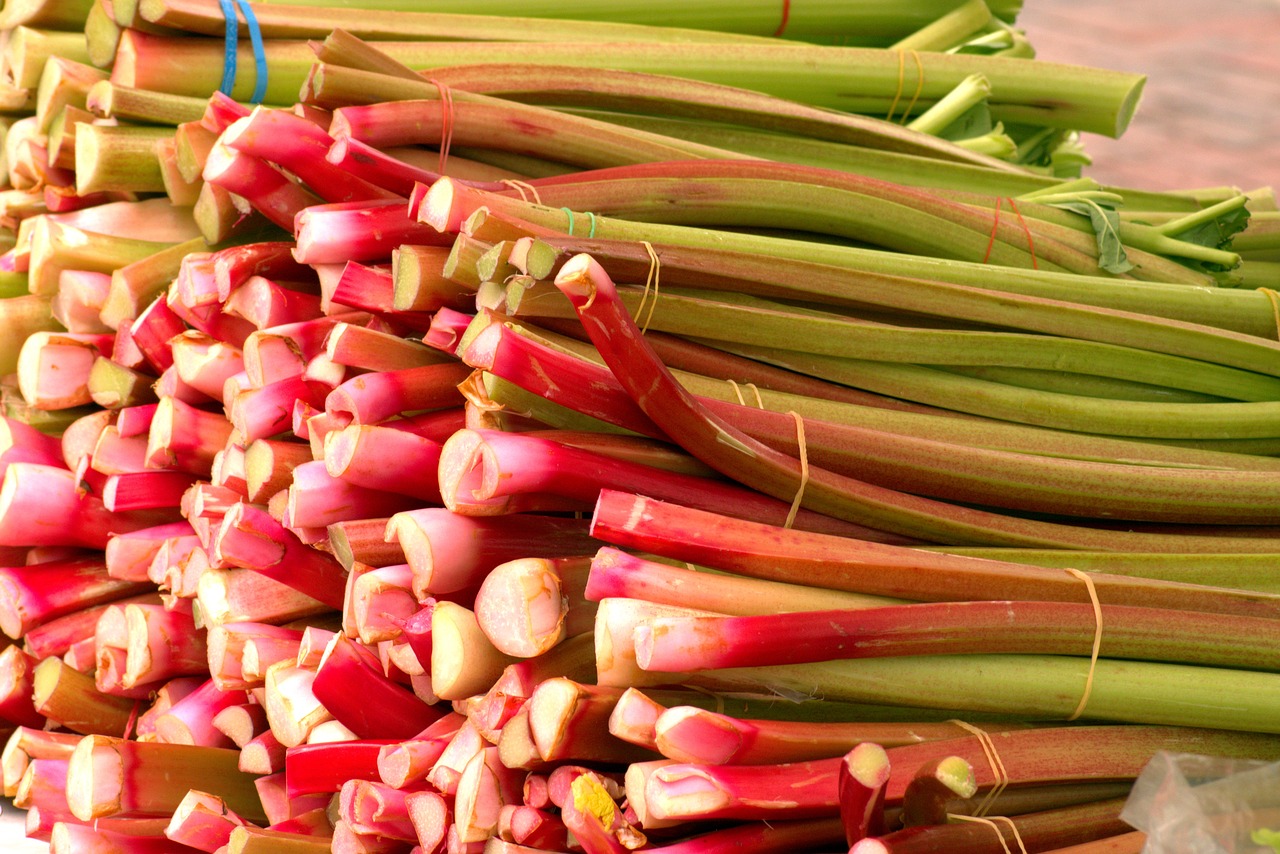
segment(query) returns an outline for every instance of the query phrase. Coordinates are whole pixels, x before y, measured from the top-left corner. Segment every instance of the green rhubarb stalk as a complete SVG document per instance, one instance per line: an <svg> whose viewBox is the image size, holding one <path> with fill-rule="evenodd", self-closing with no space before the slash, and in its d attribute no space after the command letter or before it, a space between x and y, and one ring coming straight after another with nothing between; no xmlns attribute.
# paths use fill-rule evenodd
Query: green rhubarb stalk
<svg viewBox="0 0 1280 854"><path fill-rule="evenodd" d="M523 102L617 110L623 113L693 119L754 128L878 150L892 151L951 162L960 162L1021 178L1024 172L1002 161L972 155L945 141L892 124L852 114L825 110L753 91L667 75L600 69L587 76L574 66L509 64L497 63L433 69L433 78L456 89ZM418 80L377 80L378 75L340 67L348 57L336 53L332 36L320 53L322 61L336 63L317 71L314 94L337 102L346 97L363 98L362 91L383 86L398 92L401 99L439 97L435 87ZM1195 208L1189 199L1169 199L1181 211Z"/></svg>
<svg viewBox="0 0 1280 854"><path fill-rule="evenodd" d="M1210 403L1163 403L1092 398L1022 388L954 374L919 365L894 364L802 354L748 345L726 346L727 351L843 384L939 407L997 419L1087 433L1140 438L1183 440L1243 439L1275 439L1280 437L1280 400Z"/></svg>
<svg viewBox="0 0 1280 854"><path fill-rule="evenodd" d="M797 505L860 525L925 540L1000 545L1058 545L1085 549L1105 537L1112 547L1123 548L1126 540L1133 536L1162 551L1188 551L1206 547L1206 540L1230 544L1229 549L1260 551L1259 542L1246 535L1218 538L1179 534L1123 534L1000 515L921 498L805 464L803 460L776 451L747 436L707 410L675 383L617 300L613 282L590 256L580 255L565 263L556 278L556 285L572 300L587 332L633 400L666 434L678 437L682 448L724 474L774 497L790 501L801 494Z"/></svg>
<svg viewBox="0 0 1280 854"><path fill-rule="evenodd" d="M716 264L751 267L750 277L769 282L779 277L766 272L772 264L780 266L796 284L811 276L822 277L823 288L803 288L810 293L838 287L850 300L948 316L943 304L955 304L956 318L1123 343L1222 363L1213 353L1274 346L1260 338L1275 337L1277 328L1272 306L1265 293L1227 289L1189 288L1005 267L997 278L986 265L796 240L655 223L639 223L598 215L594 218L596 238L632 244L628 248L648 268L649 260L640 243L664 244L714 259ZM521 202L517 197L487 196L485 204L546 228L566 231L565 212ZM1153 343L1173 326L1194 338L1210 332L1215 343L1175 349ZM577 225L580 240L551 239L567 251L597 251L601 244L586 241L584 225ZM1222 362L1265 372L1275 356L1260 356L1248 363ZM1223 336L1201 324L1211 323L1241 334ZM826 269L822 266L858 271L856 278ZM1020 304L1016 312L1000 307L1010 298ZM592 222L585 213L577 212L574 224ZM1161 316L1177 323L1159 322Z"/></svg>
<svg viewBox="0 0 1280 854"><path fill-rule="evenodd" d="M27 338L38 332L58 330L61 326L52 317L49 297L30 294L0 299L0 374L9 374L16 370L22 347Z"/></svg>
<svg viewBox="0 0 1280 854"><path fill-rule="evenodd" d="M915 93L900 75L900 63L915 66L897 51L801 45L728 46L708 45L696 52L672 45L635 43L593 44L585 42L514 44L455 43L451 44L412 44L389 42L379 46L391 56L416 69L487 62L515 61L661 73L741 87L822 107L886 117L894 103ZM1140 75L1043 62L1028 63L1015 58L922 52L918 54L924 73L917 105L922 111L952 90L970 73L983 73L992 83L992 114L1000 120L1119 136L1129 124L1146 79Z"/></svg>
<svg viewBox="0 0 1280 854"><path fill-rule="evenodd" d="M522 2L515 0L477 0L466 5L469 13L503 18L523 16L645 23L660 20L672 27L684 27L771 36L779 31L783 10L769 0L752 0L732 6L690 7L675 0L662 0L643 9L627 5L604 5L590 0ZM792 38L828 38L837 33L882 44L904 37L951 11L955 0L913 0L907 3L888 0L852 4L829 2L806 5L788 12L784 34ZM414 0L366 0L361 8L378 11L419 12L423 6ZM273 0L272 5L340 8L346 4L332 0ZM1009 20L1015 17L1021 5L1011 0L1000 0L992 10ZM135 8L139 0L118 0Z"/></svg>
<svg viewBox="0 0 1280 854"><path fill-rule="evenodd" d="M175 126L184 122L197 121L204 115L208 99L175 95L118 85L107 80L95 84L89 91L87 97L87 108L102 118L115 118L151 124Z"/></svg>
<svg viewBox="0 0 1280 854"><path fill-rule="evenodd" d="M1083 570L1269 593L1280 592L1280 579L1276 579L1273 569L1279 557L1275 554L1234 554L1200 555L1156 554L1136 552L1095 552L1019 549L949 548L945 552L966 556L1031 564L1039 566L1069 567Z"/></svg>
<svg viewBox="0 0 1280 854"><path fill-rule="evenodd" d="M899 51L921 50L930 51L943 51L962 43L968 38L981 31L992 22L993 14L985 0L968 0L910 35L892 44L891 49Z"/></svg>
<svg viewBox="0 0 1280 854"><path fill-rule="evenodd" d="M582 39L609 42L645 41L687 43L771 44L771 39L730 32L680 27L671 22L659 27L644 23L620 23L586 18L568 21L539 17L524 17L522 13L499 17L488 14L463 14L425 11L419 8L382 9L321 4L289 5L265 2L254 13L264 39L323 39L336 29L370 41L545 41L554 42ZM138 0L138 12L143 20L158 25L221 39L227 25L220 9L196 0ZM247 26L240 25L240 38L248 36Z"/></svg>
<svg viewBox="0 0 1280 854"><path fill-rule="evenodd" d="M92 85L108 77L108 73L92 66L62 58L54 57L45 64L36 95L36 120L39 127L47 132L54 117L64 106L71 105L84 108L88 91Z"/></svg>
<svg viewBox="0 0 1280 854"><path fill-rule="evenodd" d="M79 126L76 135L76 191L82 195L105 191L123 191L145 193L164 192L165 187L156 148L158 142L171 137L172 129L136 126L120 127L88 124Z"/></svg>
<svg viewBox="0 0 1280 854"><path fill-rule="evenodd" d="M965 78L958 86L923 113L907 124L909 128L916 131L938 136L963 115L984 102L990 94L990 83L982 74L972 74Z"/></svg>
<svg viewBox="0 0 1280 854"><path fill-rule="evenodd" d="M776 412L794 411L805 418L947 443L1049 457L1129 465L1231 470L1280 471L1280 462L1270 457L1161 444L1062 431L1035 426L950 415L941 409L935 413L910 412L770 389L766 383L757 384L760 408ZM546 423L567 428L570 423L594 423L597 429L615 429L573 413L555 410L544 398L519 393L511 384L486 374L485 386L494 401L518 411L531 413ZM724 380L682 370L672 372L686 389L704 399L742 403L744 393ZM507 324L516 333L601 365L602 361L594 348L576 341L514 324ZM737 366L726 366L724 372L732 376ZM753 405L757 404L754 391L746 399ZM660 337L649 337L658 346Z"/></svg>
<svg viewBox="0 0 1280 854"><path fill-rule="evenodd" d="M78 32L67 32L50 29L37 29L30 26L17 26L9 34L5 52L14 86L34 90L38 87L45 63L52 57L59 57L82 63L90 62L83 34ZM11 4L7 2L5 11Z"/></svg>
<svg viewBox="0 0 1280 854"><path fill-rule="evenodd" d="M916 328L864 321L856 317L789 307L781 303L724 293L666 288L650 301L642 317L647 329L720 341L875 361L969 366L995 365L1097 375L1193 391L1240 400L1275 400L1280 398L1280 378L1113 344L1020 333ZM563 300L537 300L532 309L525 309L523 285L516 283L508 289L507 310L512 317L541 316L572 317L572 308ZM618 292L635 317L647 296L637 287Z"/></svg>
<svg viewBox="0 0 1280 854"><path fill-rule="evenodd" d="M1087 657L1028 655L941 655L701 672L684 677L687 684L718 691L763 691L833 700L954 709L993 714L1012 714L1047 720L1066 720L1073 715L1083 696L1091 671L1093 679L1083 717L1090 720L1183 726L1265 733L1280 733L1280 674L1220 668L1099 658L1094 668Z"/></svg>

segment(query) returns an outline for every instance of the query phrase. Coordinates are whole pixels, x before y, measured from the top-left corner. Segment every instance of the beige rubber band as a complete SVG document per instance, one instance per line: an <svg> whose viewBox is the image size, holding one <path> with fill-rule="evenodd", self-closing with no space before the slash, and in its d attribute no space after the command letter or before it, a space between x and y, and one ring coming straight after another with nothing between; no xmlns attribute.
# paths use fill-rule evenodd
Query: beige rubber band
<svg viewBox="0 0 1280 854"><path fill-rule="evenodd" d="M725 379L732 387L737 397L737 399L740 405L747 406L740 387L738 383L731 379Z"/></svg>
<svg viewBox="0 0 1280 854"><path fill-rule="evenodd" d="M908 121L912 111L918 101L923 89L924 83L924 67L918 51L913 49L911 52L917 68L917 86L911 101L904 112L899 124L905 125Z"/></svg>
<svg viewBox="0 0 1280 854"><path fill-rule="evenodd" d="M892 122L905 85L905 53L902 51L897 51L898 65L898 83L896 92L885 120Z"/></svg>
<svg viewBox="0 0 1280 854"><path fill-rule="evenodd" d="M787 411L795 420L797 427L797 439L799 448L800 472L800 482L783 527L790 529L798 512L809 478L809 467L807 455L807 445L805 437L804 424L802 417L794 411Z"/></svg>
<svg viewBox="0 0 1280 854"><path fill-rule="evenodd" d="M1027 849L1014 822L1010 818L1003 816L988 817L970 816L954 814L948 814L948 819L953 820L987 824L996 833L1005 854L1013 854L996 822L1000 821L1006 823L1010 829L1021 853L1022 854L1029 854Z"/></svg>
<svg viewBox="0 0 1280 854"><path fill-rule="evenodd" d="M947 722L955 724L973 735L977 738L994 776L994 785L980 803L977 809L977 815L984 816L1011 781L1001 758L989 733L978 727L958 719L953 719Z"/></svg>
<svg viewBox="0 0 1280 854"><path fill-rule="evenodd" d="M1276 330L1277 339L1280 340L1280 293L1273 289L1260 286L1257 290L1265 294L1271 303Z"/></svg>
<svg viewBox="0 0 1280 854"><path fill-rule="evenodd" d="M651 262L642 297L635 316L636 321L640 326L641 333L645 334L651 322L658 298L660 286L660 274L661 264L656 252L651 243L647 241L642 241ZM653 302L648 309L648 314L642 324L639 320L648 303L651 286L653 294Z"/></svg>
<svg viewBox="0 0 1280 854"><path fill-rule="evenodd" d="M760 390L754 383L747 382L745 385L752 390L755 396L757 408L764 410L765 408Z"/></svg>
<svg viewBox="0 0 1280 854"><path fill-rule="evenodd" d="M438 171L442 176L445 172L454 130L454 103L451 90L446 84L434 79L429 82L434 84L439 91L442 111L441 122L441 141L439 151Z"/></svg>
<svg viewBox="0 0 1280 854"><path fill-rule="evenodd" d="M1103 617L1100 603L1094 583L1088 574L1077 569L1067 568L1067 572L1080 579L1085 583L1095 613L1095 631L1091 654L1090 665L1083 694L1075 710L1066 720L1073 721L1079 718L1084 712L1091 694L1095 676L1097 662L1099 655L1103 629Z"/></svg>
<svg viewBox="0 0 1280 854"><path fill-rule="evenodd" d="M514 189L520 194L522 201L535 203L541 205L542 203L536 187L527 182L514 179L503 179L499 182Z"/></svg>

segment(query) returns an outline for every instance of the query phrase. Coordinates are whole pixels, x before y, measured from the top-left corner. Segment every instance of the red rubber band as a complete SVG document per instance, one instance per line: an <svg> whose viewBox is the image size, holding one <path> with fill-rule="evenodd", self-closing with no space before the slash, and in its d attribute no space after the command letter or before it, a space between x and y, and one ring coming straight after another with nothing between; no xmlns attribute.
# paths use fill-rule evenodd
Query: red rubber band
<svg viewBox="0 0 1280 854"><path fill-rule="evenodd" d="M781 37L788 25L790 12L790 0L782 0L782 12L780 24L773 34L773 37Z"/></svg>
<svg viewBox="0 0 1280 854"><path fill-rule="evenodd" d="M982 263L988 263L990 255L993 249L1000 222L1000 212L1003 199L998 197L995 209L995 215L992 228L990 234L989 241Z"/></svg>
<svg viewBox="0 0 1280 854"><path fill-rule="evenodd" d="M1020 212L1014 199L1011 196L1009 199L1011 207L1017 216L1018 220L1021 225L1026 236L1033 269L1038 269L1038 265L1031 231Z"/></svg>

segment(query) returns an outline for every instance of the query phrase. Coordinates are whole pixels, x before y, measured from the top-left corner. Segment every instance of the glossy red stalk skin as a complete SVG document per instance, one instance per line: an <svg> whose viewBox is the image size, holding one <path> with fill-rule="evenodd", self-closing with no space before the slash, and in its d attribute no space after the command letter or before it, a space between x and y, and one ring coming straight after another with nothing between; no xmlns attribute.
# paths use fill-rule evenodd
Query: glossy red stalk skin
<svg viewBox="0 0 1280 854"><path fill-rule="evenodd" d="M339 792L346 781L356 779L379 781L377 762L379 752L384 746L396 743L391 740L361 740L355 741L300 745L288 748L285 761L284 786L290 800L306 795Z"/></svg>
<svg viewBox="0 0 1280 854"><path fill-rule="evenodd" d="M438 178L438 174L412 165L362 141L349 137L342 137L334 141L324 156L328 162L369 183L407 199L412 193L417 182L429 184Z"/></svg>
<svg viewBox="0 0 1280 854"><path fill-rule="evenodd" d="M34 687L34 671L39 661L14 644L0 651L0 720L8 721L15 725L35 729L44 729L46 725L46 716L35 708L33 697Z"/></svg>
<svg viewBox="0 0 1280 854"><path fill-rule="evenodd" d="M264 510L248 503L240 503L230 509L219 524L210 551L210 558L215 566L239 567L253 570L302 592L334 608L342 608L347 573L340 563L330 555L308 547Z"/></svg>
<svg viewBox="0 0 1280 854"><path fill-rule="evenodd" d="M4 416L0 416L0 476L2 476L4 467L13 462L24 462L55 466L65 466L60 442L58 438L44 433L20 421Z"/></svg>
<svg viewBox="0 0 1280 854"><path fill-rule="evenodd" d="M163 397L150 426L148 442L148 466L156 468L172 468L192 473L206 479L210 476L214 458L225 445L233 430L233 425L220 413L203 410L169 397Z"/></svg>
<svg viewBox="0 0 1280 854"><path fill-rule="evenodd" d="M4 594L0 604L0 628L12 638L18 639L34 628L53 619L73 613L79 609L107 603L144 592L150 586L144 582L125 581L110 576L102 559L97 557L68 561L53 562L29 566L0 568L0 590Z"/></svg>
<svg viewBox="0 0 1280 854"><path fill-rule="evenodd" d="M407 495L430 504L442 504L438 482L438 469L442 443L408 429L398 429L399 421L382 425L352 424L326 436L324 461L329 475L360 487ZM450 418L450 426L458 419Z"/></svg>
<svg viewBox="0 0 1280 854"><path fill-rule="evenodd" d="M284 110L266 108L258 106L247 117L237 120L222 134L222 142L234 150L272 162L295 175L328 202L343 202L382 198L400 198L397 194L379 188L331 164L325 157L334 140L324 130L312 122Z"/></svg>
<svg viewBox="0 0 1280 854"><path fill-rule="evenodd" d="M653 498L778 526L787 521L790 504L728 482L667 471L573 447L526 433L516 434L490 430L472 430L456 433L442 450L441 477L447 507L453 493L464 491L482 500L527 493L543 492L594 503L602 487L635 492ZM806 529L810 525L829 527L826 517L809 513L796 517L797 528Z"/></svg>
<svg viewBox="0 0 1280 854"><path fill-rule="evenodd" d="M478 587L487 573L497 565L513 559L529 557L558 557L593 553L600 543L587 536L583 520L523 513L497 517L460 516L442 508L425 508L398 514L388 524L388 535L399 538L414 573L414 594L420 599Z"/></svg>
<svg viewBox="0 0 1280 854"><path fill-rule="evenodd" d="M1238 632L1245 637L1261 639L1280 634L1280 621L1125 606L1101 606L1100 617L1089 603L996 601L912 604L852 611L840 610L709 618L662 617L636 629L637 659L645 670L680 672L705 669L760 666L869 657L939 653L1017 653L1078 654L1089 650L1099 618L1107 628L1107 654L1111 657L1184 662L1259 669L1280 669L1280 658L1269 660L1264 649L1210 650L1216 640ZM1200 639L1204 646L1188 649L1177 641Z"/></svg>
<svg viewBox="0 0 1280 854"><path fill-rule="evenodd" d="M247 200L250 205L274 224L288 231L293 231L295 217L309 207L323 202L320 197L308 191L265 160L233 150L223 144L216 144L210 154L203 171L204 180Z"/></svg>
<svg viewBox="0 0 1280 854"><path fill-rule="evenodd" d="M109 512L101 500L91 495L79 494L74 474L64 468L28 463L13 463L6 468L0 490L0 545L47 546L74 546L102 550L112 535L174 521L174 514L165 509L116 513Z"/></svg>
<svg viewBox="0 0 1280 854"><path fill-rule="evenodd" d="M357 779L345 782L341 789L339 811L341 818L357 835L378 837L382 839L413 843L417 842L417 834L410 818L406 800L407 793L375 781Z"/></svg>
<svg viewBox="0 0 1280 854"><path fill-rule="evenodd" d="M1009 562L974 559L849 538L761 525L603 489L592 521L592 533L606 542L754 577L912 600L967 601L975 598L1082 602L1083 585L1079 577L1060 569L1047 569ZM1271 597L1228 590L1094 572L1089 575L1103 603L1270 617L1277 613Z"/></svg>
<svg viewBox="0 0 1280 854"><path fill-rule="evenodd" d="M890 775L890 765L886 752L879 744L864 742L854 747L841 761L837 779L837 788L841 817L845 830L847 844L851 846L859 840L882 833L885 825L884 809L885 789Z"/></svg>
<svg viewBox="0 0 1280 854"><path fill-rule="evenodd" d="M471 372L465 365L449 363L360 375L340 385L329 394L324 409L333 416L364 424L376 424L401 413L457 407L464 401L457 387Z"/></svg>
<svg viewBox="0 0 1280 854"><path fill-rule="evenodd" d="M236 289L251 278L258 276L287 281L310 281L314 276L314 272L309 266L299 263L293 258L292 251L294 244L290 241L264 241L223 248L213 253L213 275L219 302L225 302Z"/></svg>
<svg viewBox="0 0 1280 854"><path fill-rule="evenodd" d="M196 476L190 473L175 471L151 471L112 475L107 478L103 491L103 500L108 510L115 512L178 507L183 493L196 481Z"/></svg>
<svg viewBox="0 0 1280 854"><path fill-rule="evenodd" d="M323 529L335 523L350 520L393 517L397 513L421 506L422 502L409 496L357 486L344 480L330 476L322 459L296 466L292 472L293 478L288 495L288 527Z"/></svg>
<svg viewBox="0 0 1280 854"><path fill-rule="evenodd" d="M298 240L294 256L307 265L390 260L393 249L403 244L426 245L449 245L451 238L411 218L405 199L391 199L357 203L313 204L297 212L296 220L289 225Z"/></svg>
<svg viewBox="0 0 1280 854"><path fill-rule="evenodd" d="M102 612L112 605L121 605L131 603L160 604L158 594L147 593L139 596L115 600L103 604L79 609L63 616L48 621L39 626L24 633L22 640L24 650L38 660L63 654L75 644L92 639L97 621Z"/></svg>
<svg viewBox="0 0 1280 854"><path fill-rule="evenodd" d="M448 710L428 705L411 692L384 676L373 654L361 649L357 642L339 635L329 647L312 686L312 692L332 715L363 739L378 737L391 739L412 737L443 716Z"/></svg>
<svg viewBox="0 0 1280 854"><path fill-rule="evenodd" d="M1020 844L1028 850L1049 851L1127 833L1133 828L1118 817L1125 799L1111 799L1087 804L1011 817L1017 833L1002 822L991 823L959 821L938 825L905 828L881 836L860 841L850 848L850 854L929 854L943 850L957 854L975 854L992 850L993 833L999 834L997 845L1005 847Z"/></svg>
<svg viewBox="0 0 1280 854"><path fill-rule="evenodd" d="M278 380L258 388L244 390L235 395L229 410L230 418L243 442L269 438L291 430L294 402L301 401L316 407L322 406L331 389L326 383L310 381L300 375Z"/></svg>
<svg viewBox="0 0 1280 854"><path fill-rule="evenodd" d="M792 819L815 818L833 815L840 810L837 783L841 759L830 759L770 766L719 766L676 764L657 769L646 784L645 795L649 813L660 819L706 819L771 820L775 817ZM680 799L690 797L688 809L682 806Z"/></svg>
<svg viewBox="0 0 1280 854"><path fill-rule="evenodd" d="M211 747L229 748L234 746L232 740L212 725L217 714L224 709L249 702L247 694L239 690L223 691L210 679L172 705L167 711L156 719L156 729L159 740L171 743L193 744Z"/></svg>

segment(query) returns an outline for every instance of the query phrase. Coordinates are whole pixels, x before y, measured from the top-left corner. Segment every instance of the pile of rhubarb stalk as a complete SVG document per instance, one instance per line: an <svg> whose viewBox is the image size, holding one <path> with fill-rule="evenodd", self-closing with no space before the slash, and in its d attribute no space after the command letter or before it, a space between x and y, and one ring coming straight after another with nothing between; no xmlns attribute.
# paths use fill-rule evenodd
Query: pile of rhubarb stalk
<svg viewBox="0 0 1280 854"><path fill-rule="evenodd" d="M1280 215L1271 189L1159 192L1103 186L1089 178L1081 133L1120 135L1135 113L1141 76L1040 62L1014 23L1017 2L737 3L470 1L459 15L388 0L315 6L199 0L7 0L0 11L4 189L0 191L0 611L3 792L26 811L27 833L59 852L859 852L1137 852L1143 838L1119 817L1132 781L1156 751L1280 760Z"/></svg>

